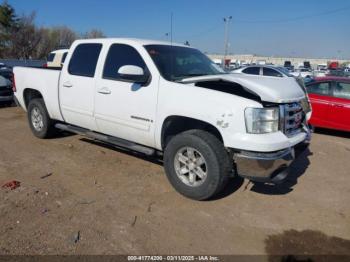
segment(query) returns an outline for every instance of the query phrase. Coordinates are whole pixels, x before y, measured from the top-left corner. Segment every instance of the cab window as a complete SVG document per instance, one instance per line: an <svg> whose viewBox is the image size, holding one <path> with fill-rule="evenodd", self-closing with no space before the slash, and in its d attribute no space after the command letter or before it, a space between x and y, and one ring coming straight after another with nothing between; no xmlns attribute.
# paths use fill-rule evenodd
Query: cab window
<svg viewBox="0 0 350 262"><path fill-rule="evenodd" d="M279 77L283 77L283 75L279 72L277 70L270 68L264 67L263 70L263 75L266 76Z"/></svg>
<svg viewBox="0 0 350 262"><path fill-rule="evenodd" d="M73 75L89 77L94 77L97 63L102 46L102 44L88 43L86 44L81 44L76 47L72 56L70 60L68 70L69 74Z"/></svg>
<svg viewBox="0 0 350 262"><path fill-rule="evenodd" d="M118 70L123 66L128 65L132 65L140 67L145 71L146 69L146 65L144 61L141 56L136 49L128 45L122 44L113 44L110 48L107 55L103 72L103 78L108 79L119 80L121 79L119 75Z"/></svg>
<svg viewBox="0 0 350 262"><path fill-rule="evenodd" d="M306 87L309 94L325 95L329 95L330 93L330 86L329 82L322 82L320 83L313 83L306 86L308 87Z"/></svg>
<svg viewBox="0 0 350 262"><path fill-rule="evenodd" d="M244 74L256 75L259 75L260 73L260 67L249 67L245 69L242 71Z"/></svg>
<svg viewBox="0 0 350 262"><path fill-rule="evenodd" d="M341 98L350 99L350 83L338 82L336 82L335 87L333 92L333 96L336 97Z"/></svg>

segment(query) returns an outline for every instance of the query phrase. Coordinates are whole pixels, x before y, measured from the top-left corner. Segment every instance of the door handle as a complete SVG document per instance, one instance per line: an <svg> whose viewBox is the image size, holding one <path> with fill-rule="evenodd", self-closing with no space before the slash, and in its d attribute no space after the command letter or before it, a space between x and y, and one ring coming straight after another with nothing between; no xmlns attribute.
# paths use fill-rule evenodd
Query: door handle
<svg viewBox="0 0 350 262"><path fill-rule="evenodd" d="M69 88L73 87L73 86L70 82L66 82L62 84L64 85L62 86Z"/></svg>
<svg viewBox="0 0 350 262"><path fill-rule="evenodd" d="M111 94L111 90L109 88L105 87L104 87L100 89L99 88L98 93L103 94Z"/></svg>

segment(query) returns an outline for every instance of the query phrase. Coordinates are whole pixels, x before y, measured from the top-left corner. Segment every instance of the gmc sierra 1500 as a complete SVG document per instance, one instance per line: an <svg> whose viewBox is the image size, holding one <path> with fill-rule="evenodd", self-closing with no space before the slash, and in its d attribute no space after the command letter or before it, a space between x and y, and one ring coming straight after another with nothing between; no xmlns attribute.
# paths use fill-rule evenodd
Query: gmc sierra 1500
<svg viewBox="0 0 350 262"><path fill-rule="evenodd" d="M306 121L311 113L305 92L295 78L285 78L225 73L200 51L187 46L147 40L131 39L92 39L75 41L69 51L62 70L55 70L17 67L14 69L15 79L14 91L19 103L27 111L30 128L36 137L43 138L50 137L57 128L85 135L105 142L149 155L158 154L163 155L164 165L167 177L176 190L187 197L199 200L208 199L222 190L230 176L240 175L255 181L276 182L284 179L287 175L288 167L294 158L294 147L308 139L309 133Z"/></svg>

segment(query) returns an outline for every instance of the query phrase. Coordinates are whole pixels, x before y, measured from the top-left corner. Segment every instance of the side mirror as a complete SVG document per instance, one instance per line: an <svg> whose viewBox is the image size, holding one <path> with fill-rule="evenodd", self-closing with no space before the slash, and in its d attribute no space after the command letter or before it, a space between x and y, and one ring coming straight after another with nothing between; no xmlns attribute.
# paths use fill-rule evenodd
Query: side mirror
<svg viewBox="0 0 350 262"><path fill-rule="evenodd" d="M140 67L132 65L126 65L119 68L118 73L121 79L128 82L143 83L144 83L148 82L149 78L149 74L144 72L144 70Z"/></svg>

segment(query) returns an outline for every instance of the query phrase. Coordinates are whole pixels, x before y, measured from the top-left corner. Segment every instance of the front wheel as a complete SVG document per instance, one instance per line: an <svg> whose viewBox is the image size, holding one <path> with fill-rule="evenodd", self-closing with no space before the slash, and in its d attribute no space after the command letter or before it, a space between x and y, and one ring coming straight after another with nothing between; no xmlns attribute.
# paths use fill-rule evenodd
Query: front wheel
<svg viewBox="0 0 350 262"><path fill-rule="evenodd" d="M164 167L169 181L176 190L183 195L192 199L199 200L204 200L212 197L221 191L227 183L232 166L229 156L221 142L213 135L207 132L200 130L192 130L180 134L171 139L166 147L164 154Z"/></svg>
<svg viewBox="0 0 350 262"><path fill-rule="evenodd" d="M37 98L30 101L28 107L27 113L29 124L33 134L37 137L40 138L47 138L52 137L55 133L54 122L53 122L48 114L44 101L40 98Z"/></svg>

